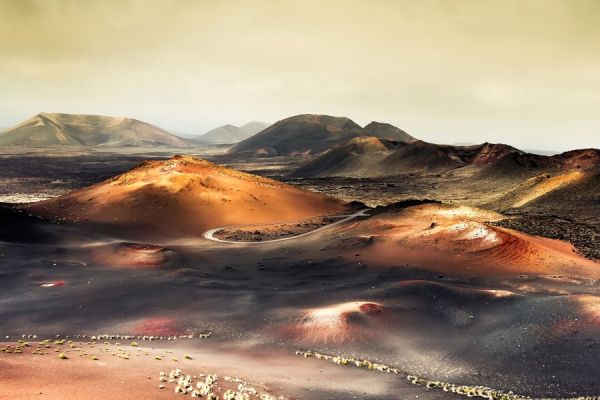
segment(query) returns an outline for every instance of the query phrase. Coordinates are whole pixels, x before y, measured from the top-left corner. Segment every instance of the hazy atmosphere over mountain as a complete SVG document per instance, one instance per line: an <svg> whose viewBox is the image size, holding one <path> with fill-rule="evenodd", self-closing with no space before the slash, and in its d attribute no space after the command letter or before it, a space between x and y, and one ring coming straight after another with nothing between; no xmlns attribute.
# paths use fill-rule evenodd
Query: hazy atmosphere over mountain
<svg viewBox="0 0 600 400"><path fill-rule="evenodd" d="M0 400L109 400L198 398L213 400L455 400L465 398L496 400L600 400L600 72L600 0L0 0L0 128L0 212Z"/></svg>
<svg viewBox="0 0 600 400"><path fill-rule="evenodd" d="M597 146L600 133L600 29L597 24L600 2L580 0L570 1L388 1L368 2L346 1L168 1L112 0L96 2L22 0L0 2L0 126L8 127L42 111L87 114L124 115L151 123L174 133L191 132L201 133L225 124L240 125L250 120L277 121L293 114L312 113L351 117L362 126L373 120L388 122L425 141L441 143L500 141L521 148L557 150Z"/></svg>

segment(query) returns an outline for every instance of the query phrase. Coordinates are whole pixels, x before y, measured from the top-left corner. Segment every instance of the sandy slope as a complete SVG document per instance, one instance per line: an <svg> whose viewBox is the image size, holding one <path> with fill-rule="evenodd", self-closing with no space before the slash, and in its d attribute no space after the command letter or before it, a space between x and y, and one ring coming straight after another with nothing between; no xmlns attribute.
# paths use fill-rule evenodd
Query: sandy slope
<svg viewBox="0 0 600 400"><path fill-rule="evenodd" d="M209 162L189 157L176 156L168 160L147 162L119 176L88 188L76 191L65 196L25 206L30 212L49 218L63 218L70 221L98 223L146 233L159 233L171 236L199 236L209 228L228 225L293 221L320 215L344 213L345 207L341 202L312 192L304 191L282 183L218 166Z"/></svg>
<svg viewBox="0 0 600 400"><path fill-rule="evenodd" d="M579 182L586 177L586 173L576 170L552 176L547 174L541 175L528 179L513 190L507 193L494 202L493 205L504 208L516 208L521 207L541 197L549 194L557 190L562 189Z"/></svg>

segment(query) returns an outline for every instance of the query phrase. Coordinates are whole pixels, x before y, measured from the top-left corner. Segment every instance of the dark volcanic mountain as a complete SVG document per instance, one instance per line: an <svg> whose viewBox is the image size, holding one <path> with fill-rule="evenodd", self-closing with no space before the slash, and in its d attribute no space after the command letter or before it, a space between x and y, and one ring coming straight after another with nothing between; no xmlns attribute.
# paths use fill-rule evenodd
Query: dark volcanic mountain
<svg viewBox="0 0 600 400"><path fill-rule="evenodd" d="M496 159L491 163L490 167L482 170L477 174L479 178L492 180L517 178L522 179L539 175L547 172L551 174L574 170L588 170L600 165L600 150L596 149L582 149L580 150L574 150L550 156L528 153L517 151L509 152L502 157Z"/></svg>
<svg viewBox="0 0 600 400"><path fill-rule="evenodd" d="M307 163L296 170L290 175L298 177L325 177L330 176L363 178L392 176L410 173L441 173L469 166L468 173L477 173L480 178L493 179L516 176L524 178L546 171L558 171L574 169L588 169L600 164L600 151L595 149L577 150L553 156L548 156L526 153L508 145L487 143L473 146L460 146L440 145L419 141L407 143L397 143L389 141L382 141L374 137L364 137L359 140L351 140L345 144L332 149Z"/></svg>
<svg viewBox="0 0 600 400"><path fill-rule="evenodd" d="M363 128L348 118L323 115L298 115L277 122L261 132L235 145L228 152L236 155L242 153L261 156L277 156L305 154L309 155L318 154L337 146L359 136L372 136L377 138L394 140L402 142L414 140L411 136L399 129L387 124L382 124L374 122Z"/></svg>
<svg viewBox="0 0 600 400"><path fill-rule="evenodd" d="M92 146L115 147L189 147L188 143L183 139L154 126L134 119L93 115L64 114L54 113L41 113L0 134L0 145L14 145L40 147L53 146Z"/></svg>
<svg viewBox="0 0 600 400"><path fill-rule="evenodd" d="M291 174L292 176L303 177L332 176L341 176L364 177L373 173L380 165L381 160L393 152L396 144L387 140L374 137L358 137L350 140L347 144L335 148L323 154L314 160L302 166Z"/></svg>
<svg viewBox="0 0 600 400"><path fill-rule="evenodd" d="M349 177L384 177L416 172L429 173L439 173L470 164L487 164L496 161L500 154L507 154L512 151L518 152L518 150L502 145L485 144L477 146L456 146L438 145L421 141L414 141L410 143L385 142L373 137L363 137L360 142L372 144L358 148L354 140L346 144L333 149L314 159L293 172L291 176L304 177L324 177L328 176ZM379 147L373 146L374 141L380 143Z"/></svg>
<svg viewBox="0 0 600 400"><path fill-rule="evenodd" d="M385 169L388 165L396 171L411 172L423 172L434 173L441 172L456 168L463 165L463 161L448 148L421 141L399 146L393 153L381 160L381 173L385 175Z"/></svg>
<svg viewBox="0 0 600 400"><path fill-rule="evenodd" d="M210 144L232 144L237 143L254 135L268 127L269 124L261 122L252 121L239 127L229 124L218 127L204 134L192 139L196 142Z"/></svg>

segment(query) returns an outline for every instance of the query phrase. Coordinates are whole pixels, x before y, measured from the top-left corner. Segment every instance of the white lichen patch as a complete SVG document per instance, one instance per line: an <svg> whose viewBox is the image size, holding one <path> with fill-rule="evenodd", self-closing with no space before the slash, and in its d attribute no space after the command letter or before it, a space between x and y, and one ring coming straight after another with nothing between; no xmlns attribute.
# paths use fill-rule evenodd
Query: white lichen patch
<svg viewBox="0 0 600 400"><path fill-rule="evenodd" d="M175 369L166 374L161 371L159 375L159 389L164 389L167 383L174 384L173 390L177 394L188 395L194 398L201 398L211 400L250 400L254 399L263 400L288 400L282 396L275 396L265 392L261 392L247 382L239 378L235 377L226 376L221 379L215 374L209 374L187 375L180 369ZM221 398L218 393L223 393Z"/></svg>

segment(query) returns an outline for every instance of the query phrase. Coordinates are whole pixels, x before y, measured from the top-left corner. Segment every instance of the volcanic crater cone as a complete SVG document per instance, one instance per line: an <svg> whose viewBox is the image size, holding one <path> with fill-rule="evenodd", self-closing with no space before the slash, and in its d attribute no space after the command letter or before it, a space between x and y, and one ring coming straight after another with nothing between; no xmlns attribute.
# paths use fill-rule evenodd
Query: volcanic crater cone
<svg viewBox="0 0 600 400"><path fill-rule="evenodd" d="M346 206L338 200L300 189L272 180L222 167L206 161L188 156L176 156L170 159L161 161L147 161L127 172L100 183L56 198L24 206L30 212L47 218L106 225L150 236L156 234L177 237L200 236L206 229L239 224L257 224L287 221L296 221L319 215L340 214L346 212Z"/></svg>
<svg viewBox="0 0 600 400"><path fill-rule="evenodd" d="M350 119L345 117L306 114L289 117L272 125L255 135L231 147L228 152L232 154L249 154L261 156L283 156L307 154L315 155L345 143L349 140L357 137L368 136L402 142L412 142L414 138L400 129L388 124L373 122L363 128Z"/></svg>

